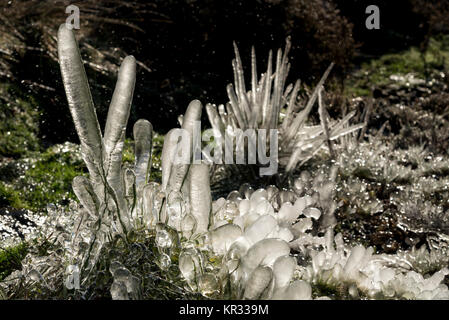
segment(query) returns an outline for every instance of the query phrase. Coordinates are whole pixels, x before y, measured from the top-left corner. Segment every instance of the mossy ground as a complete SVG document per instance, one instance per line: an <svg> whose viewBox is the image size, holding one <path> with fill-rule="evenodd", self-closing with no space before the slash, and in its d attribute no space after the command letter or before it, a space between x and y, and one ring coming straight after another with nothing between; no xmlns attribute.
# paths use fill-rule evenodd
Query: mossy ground
<svg viewBox="0 0 449 320"><path fill-rule="evenodd" d="M66 144L48 148L43 153L27 151L26 158L16 160L12 159L0 166L0 207L8 206L19 209L40 210L44 209L48 203L62 204L66 203L68 199L76 199L71 186L73 178L78 175L85 175L86 171L85 166L82 160L77 147L72 144ZM161 172L160 155L162 151L163 139L162 135L155 133L153 141L152 169L150 179L159 182L161 181ZM132 140L126 138L123 158L125 163L134 163L134 144Z"/></svg>
<svg viewBox="0 0 449 320"><path fill-rule="evenodd" d="M65 203L69 198L75 199L71 186L72 181L75 176L85 174L84 165L75 147L71 148L67 151L62 148L56 148L50 147L42 153L33 152L28 154L27 158L12 161L0 167L0 205L3 207L8 206L19 209L27 209L35 211L39 211L45 208L48 203Z"/></svg>
<svg viewBox="0 0 449 320"><path fill-rule="evenodd" d="M6 277L13 271L21 268L21 261L25 256L28 250L28 246L26 243L22 243L14 247L8 248L4 248L0 247L0 282Z"/></svg>
<svg viewBox="0 0 449 320"><path fill-rule="evenodd" d="M32 96L27 95L22 92L15 86L5 83L0 83L0 156L6 157L20 158L30 151L36 151L40 150L38 135L39 127L39 114L35 107L36 103Z"/></svg>
<svg viewBox="0 0 449 320"><path fill-rule="evenodd" d="M412 47L402 52L386 54L380 57L365 62L351 75L347 79L345 83L345 94L349 96L370 96L372 92L371 89L374 87L391 83L390 75L404 75L412 72L415 76L421 79L426 79L432 70L449 71L449 35L440 35L430 39L429 44L425 52L420 51L418 47Z"/></svg>

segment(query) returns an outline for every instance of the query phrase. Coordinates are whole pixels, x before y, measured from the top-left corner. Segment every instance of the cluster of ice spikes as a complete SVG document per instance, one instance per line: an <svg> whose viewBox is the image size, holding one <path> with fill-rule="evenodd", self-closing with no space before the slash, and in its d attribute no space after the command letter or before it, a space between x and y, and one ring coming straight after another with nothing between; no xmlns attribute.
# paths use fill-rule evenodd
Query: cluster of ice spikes
<svg viewBox="0 0 449 320"><path fill-rule="evenodd" d="M290 38L287 38L285 50L278 49L275 68L273 71L272 58L272 51L269 52L267 70L259 79L257 75L256 56L254 46L251 53L251 90L246 91L245 81L242 61L236 44L234 42L235 58L232 62L234 73L234 85L230 84L227 87L229 102L224 105L215 106L210 103L206 105L206 109L210 123L216 135L225 136L234 136L237 129L245 130L250 129L277 129L279 136L279 164L285 168L286 172L290 172L301 166L310 159L320 150L326 146L332 154L334 140L362 128L364 124L349 125L349 120L355 115L355 111L350 113L339 121L331 120L327 112L322 98L323 86L334 64L331 64L327 69L313 91L308 101L304 105L300 96L301 82L299 78L295 83L285 87L290 66L288 55L291 45ZM320 125L311 125L307 124L308 117L317 99L319 108Z"/></svg>
<svg viewBox="0 0 449 320"><path fill-rule="evenodd" d="M78 176L73 181L73 189L81 203L95 221L95 228L92 237L88 242L89 249L84 257L83 268L88 264L93 267L103 243L117 234L126 238L130 230L134 229L154 227L159 223L165 223L181 232L180 224L191 229L182 231L195 233L207 231L211 203L209 183L209 167L204 164L176 164L173 160L176 152L177 142L170 138L170 132L165 140L162 158L162 185L148 181L151 164L152 140L152 126L149 121L142 119L136 122L133 129L135 144L135 164L133 168L122 167L122 155L127 123L131 107L136 75L136 65L134 57L129 56L124 59L119 71L117 82L109 109L103 137L96 114L83 64L74 33L63 24L58 31L58 49L60 66L71 114L79 137L83 159L88 169L90 177ZM185 114L182 128L193 136L193 125L201 119L202 104L196 100L191 102ZM187 199L188 210L179 207L183 199ZM92 252L92 248L97 248L96 252Z"/></svg>

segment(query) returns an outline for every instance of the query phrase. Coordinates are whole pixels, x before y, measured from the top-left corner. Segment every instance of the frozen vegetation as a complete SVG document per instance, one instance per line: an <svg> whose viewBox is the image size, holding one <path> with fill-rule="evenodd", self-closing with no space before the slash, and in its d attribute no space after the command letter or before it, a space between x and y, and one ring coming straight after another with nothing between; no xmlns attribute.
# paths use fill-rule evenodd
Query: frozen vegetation
<svg viewBox="0 0 449 320"><path fill-rule="evenodd" d="M7 298L61 298L89 299L107 296L117 299L187 298L244 299L449 299L449 291L444 279L448 273L448 207L432 198L433 193L448 193L448 177L437 178L436 173L448 171L449 163L441 157L426 155L424 149L413 148L405 155L381 139L381 131L365 140L359 138L367 122L349 124L356 112L351 112L338 121L330 119L322 99L324 82L332 67L328 68L305 104L298 97L300 82L284 87L289 67L288 58L289 39L284 52L278 51L275 67L272 71L271 52L266 72L258 79L254 49L252 55L251 90L246 91L242 63L236 46L234 62L235 84L227 87L230 103L216 107L208 103L205 108L213 129L222 132L230 128L279 128L281 176L277 183L252 188L253 181L248 181L222 197L212 196L211 188L211 166L205 163L187 165L173 162L173 154L178 151L170 138L174 131L170 131L165 138L161 159L161 182L151 179L153 132L151 123L143 118L133 125L135 162L123 163L125 136L136 78L136 61L131 55L122 60L104 131L101 131L74 33L62 25L58 33L59 60L70 110L80 142L81 155L90 175L75 176L72 185L78 200L69 199L69 206L47 205L48 216L27 217L37 227L22 233L31 246L22 262L22 268L13 272L0 283L0 295ZM410 248L399 248L393 253L363 244L366 234L351 239L344 234L339 219L361 215L373 217L390 209L375 195L380 185L387 190L388 205L397 206L400 213L394 226L406 233ZM194 121L200 121L204 106L195 99L188 106L182 118L182 126L192 138ZM320 125L309 124L308 115L318 103ZM426 234L425 242L416 247L422 234ZM318 157L314 164L305 166L312 157ZM425 202L421 197L425 192L431 196Z"/></svg>

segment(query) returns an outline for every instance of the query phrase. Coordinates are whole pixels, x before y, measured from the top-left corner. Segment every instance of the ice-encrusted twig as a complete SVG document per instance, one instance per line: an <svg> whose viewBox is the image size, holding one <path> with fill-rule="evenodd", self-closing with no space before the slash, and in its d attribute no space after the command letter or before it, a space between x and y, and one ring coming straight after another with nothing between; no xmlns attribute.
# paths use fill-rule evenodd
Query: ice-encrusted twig
<svg viewBox="0 0 449 320"><path fill-rule="evenodd" d="M334 155L333 149L332 147L332 143L330 139L329 129L328 124L327 116L328 116L326 109L322 100L322 87L318 92L318 102L319 108L318 110L321 124L329 150L329 151L333 157Z"/></svg>

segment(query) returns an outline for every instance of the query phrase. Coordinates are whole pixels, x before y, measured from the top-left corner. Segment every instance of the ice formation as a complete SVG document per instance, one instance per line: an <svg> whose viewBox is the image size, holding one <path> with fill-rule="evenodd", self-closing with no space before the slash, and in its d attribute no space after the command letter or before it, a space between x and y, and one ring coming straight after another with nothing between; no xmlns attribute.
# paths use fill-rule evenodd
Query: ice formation
<svg viewBox="0 0 449 320"><path fill-rule="evenodd" d="M232 62L234 73L234 85L230 84L227 87L229 102L223 105L216 106L210 103L206 105L209 121L214 131L224 137L228 135L232 136L236 129L279 129L279 162L289 173L310 159L325 145L332 153L332 142L340 137L363 128L364 124L348 125L355 112L351 112L339 121L331 120L327 112L322 98L323 86L334 64L331 64L327 69L313 91L307 103L301 102L300 95L301 81L297 80L294 84L285 85L290 67L288 56L291 45L290 39L287 37L285 50L278 49L276 59L276 64L273 71L272 58L272 52L269 51L267 71L258 78L256 63L256 56L254 46L251 53L251 90L246 91L242 61L236 44L234 43L235 58ZM308 125L306 121L317 100L319 105L320 125Z"/></svg>
<svg viewBox="0 0 449 320"><path fill-rule="evenodd" d="M123 144L135 80L135 59L126 57L120 69L103 136L96 115L74 33L63 25L57 33L61 68L70 108L80 140L83 158L89 171L89 177L75 177L73 187L81 205L73 202L65 213L51 206L40 235L53 245L44 257L32 251L24 260L22 270L12 273L0 286L2 296L18 287L32 288L52 294L61 289L57 283L79 276L78 298L86 298L90 287L105 287L106 273L112 275L112 283L108 289L113 299L140 299L144 295L142 281L147 274L130 272L143 255L150 255L161 269L167 271L176 267L187 289L212 298L249 299L326 299L337 298L382 299L449 299L449 289L442 283L447 273L447 255L426 248L391 255L374 253L373 249L344 243L342 235L335 232L336 219L334 213L339 205L335 200L337 170L334 166L323 172L302 171L284 190L272 185L254 191L248 183L224 197L212 201L209 178L209 167L205 164L177 164L172 156L179 151L170 131L165 138L162 156L162 184L148 180L151 165L152 125L146 120L137 121L133 130L136 160L133 167L121 166ZM262 125L275 126L279 114L282 90L287 68L286 51L283 58L279 50L272 103L268 103L269 91L265 90L264 102L260 112ZM241 107L248 125L259 124L257 113L246 112L250 101L258 101L256 82L253 76L253 91L246 96L238 53L235 68L239 103L233 102L234 113ZM192 125L201 118L202 104L196 100L190 103L182 120L182 127L193 136ZM316 134L324 133L319 145L329 138L359 128L343 129L343 124L311 129ZM120 255L120 243L130 251L128 264L114 260L104 267L101 255ZM309 102L305 109L292 120L296 129L301 127L314 101ZM153 250L134 240L139 236L155 238ZM265 78L258 85L271 86L271 65ZM311 99L319 95L321 83ZM64 285L71 291L73 281ZM319 291L325 286L327 294Z"/></svg>

